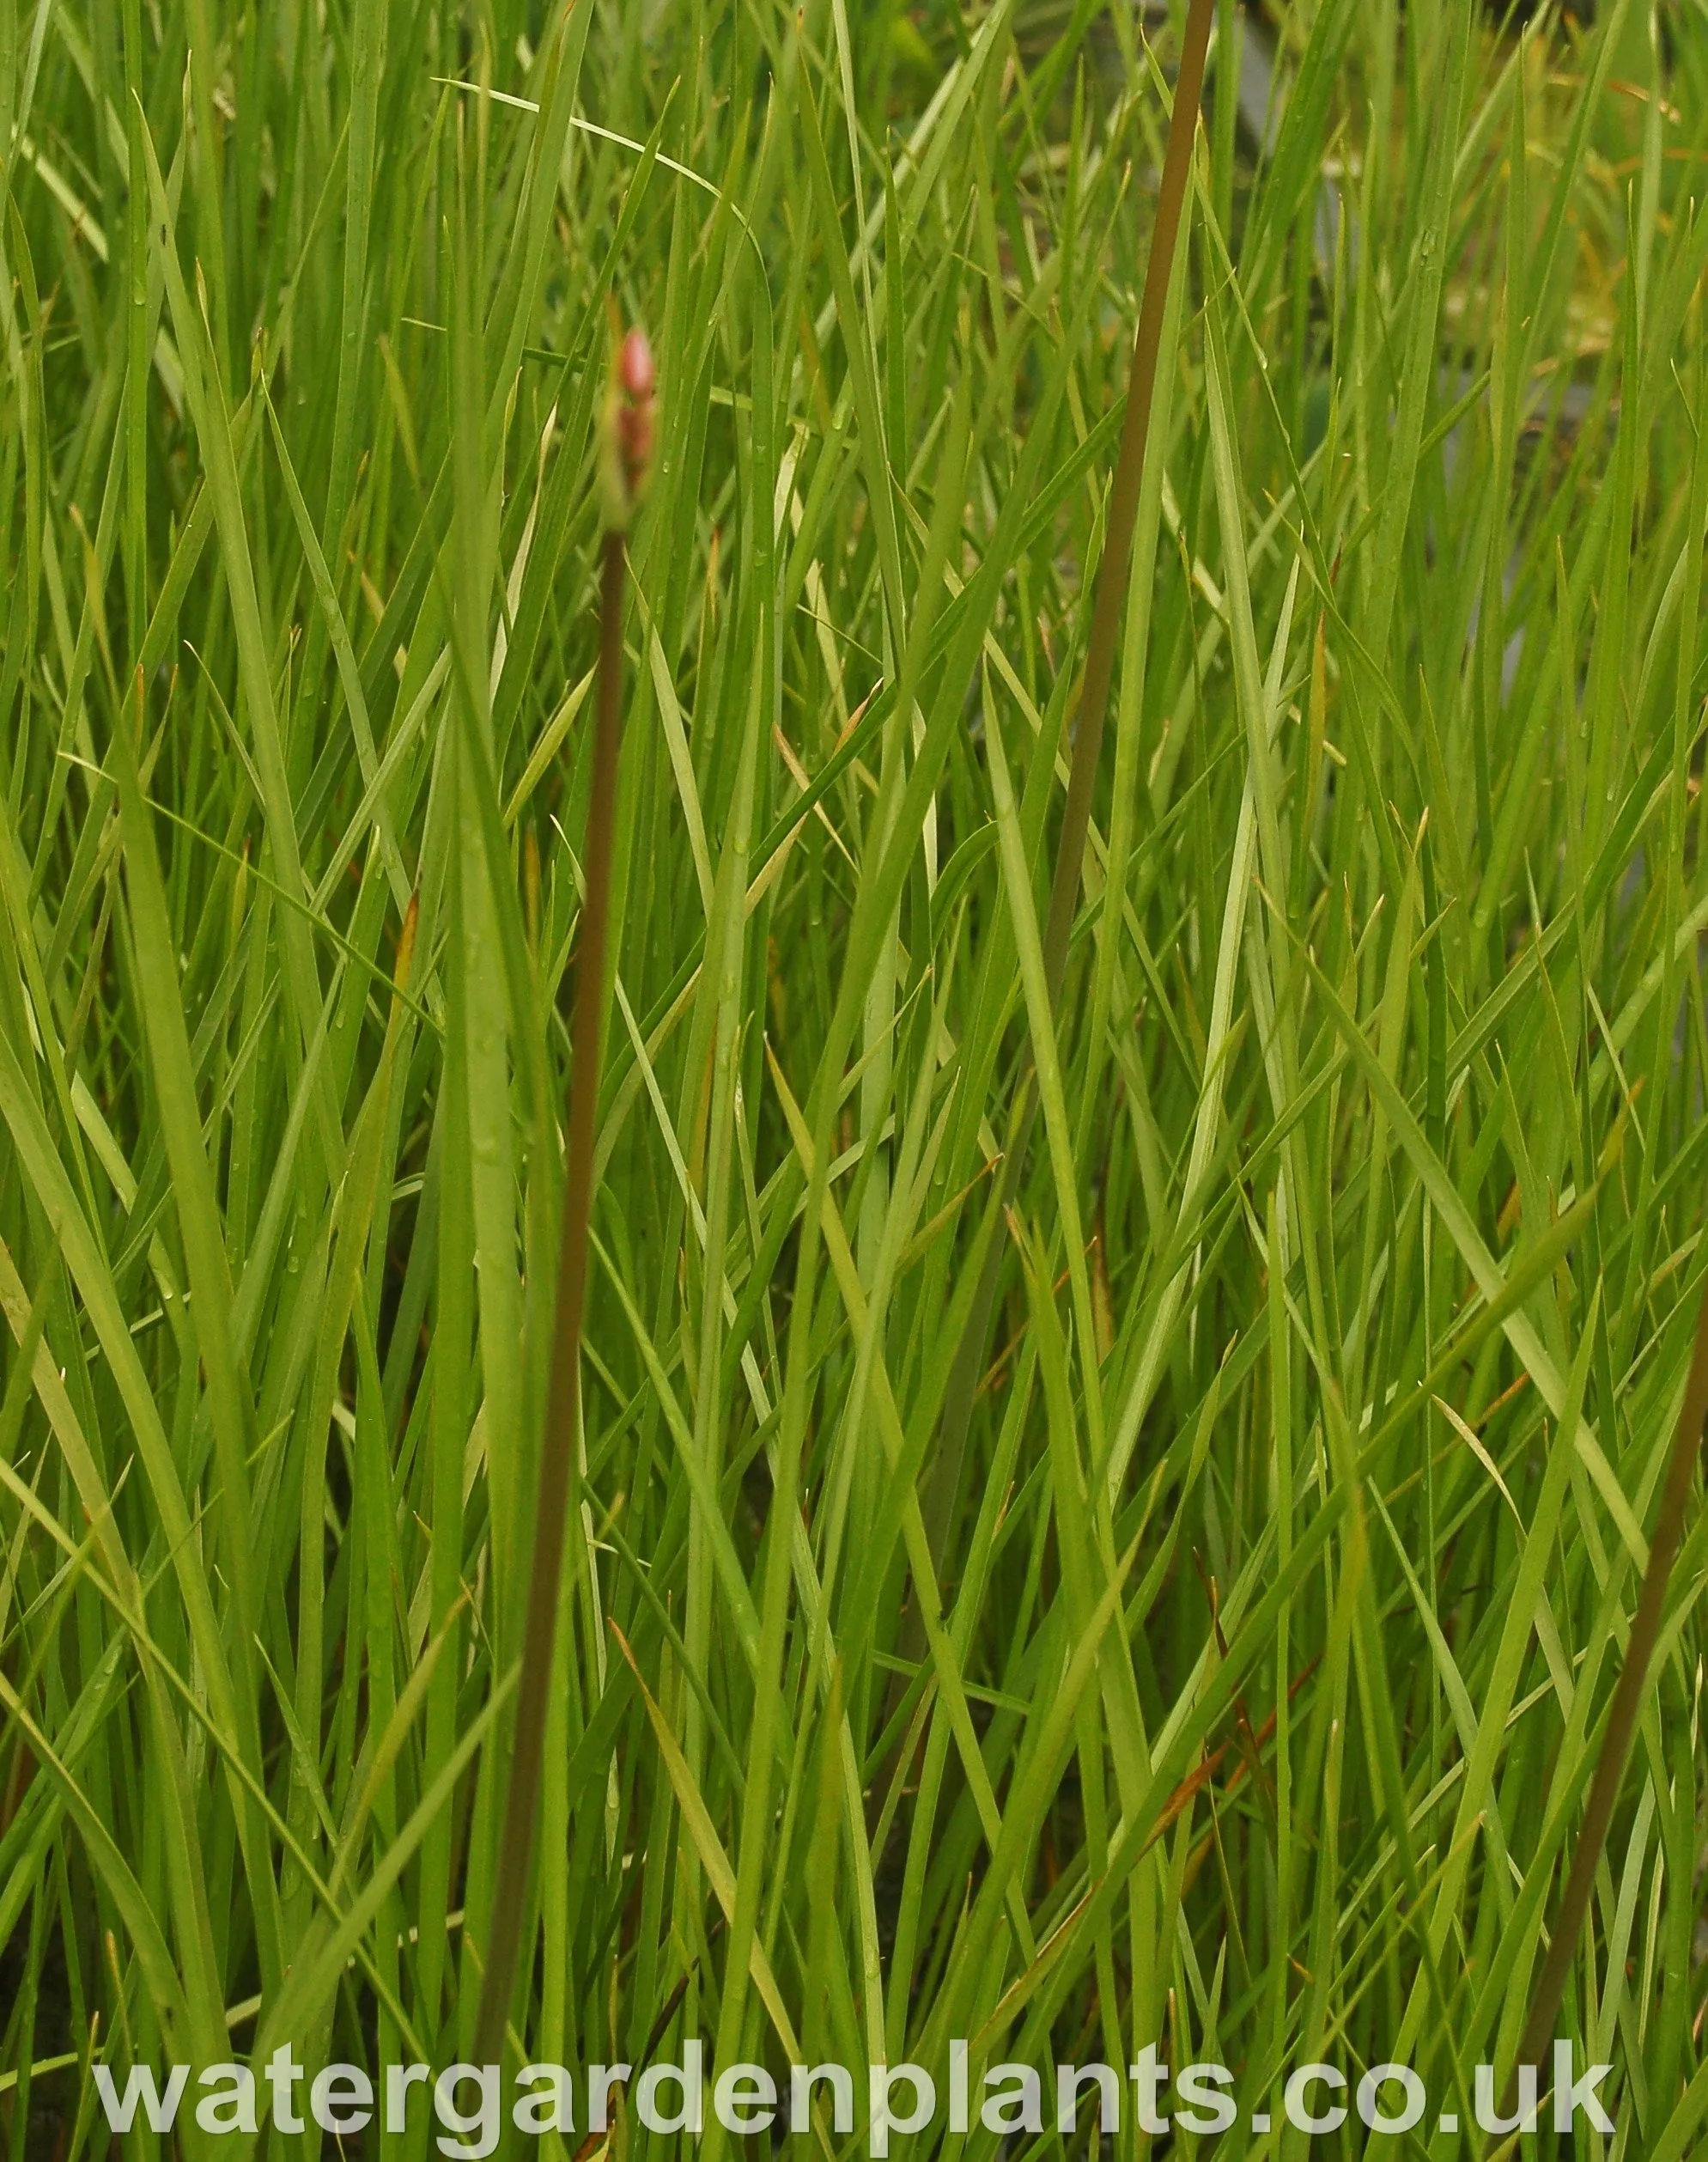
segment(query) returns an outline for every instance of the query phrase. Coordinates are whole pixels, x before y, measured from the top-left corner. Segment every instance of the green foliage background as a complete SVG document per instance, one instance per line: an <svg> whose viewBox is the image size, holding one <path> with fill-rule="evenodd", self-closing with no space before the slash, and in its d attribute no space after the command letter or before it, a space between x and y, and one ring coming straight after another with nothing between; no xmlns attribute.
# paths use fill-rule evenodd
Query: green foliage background
<svg viewBox="0 0 1708 2162"><path fill-rule="evenodd" d="M723 2059L1221 2059L1241 2068L1242 2121L1219 2153L1289 2154L1247 2116L1304 2058L1409 2058L1468 2127L1471 2067L1510 2062L1594 1762L1671 1437L1702 1276L1707 924L1700 795L1708 16L1699 3L1543 11L1523 43L1463 0L1219 1L1188 245L1181 251L1103 769L1063 995L1052 1013L1040 952L1180 6L1024 5L1024 0L0 0L0 2123L14 2156L98 2153L90 2055L446 2062L466 2046L508 1749L504 1694L520 1639L558 1211L594 636L593 446L613 318L647 326L659 361L658 470L632 540L615 962L602 1096L583 1434L519 2060L663 2055L700 2032ZM1617 2156L1680 2162L1708 2110L1697 1930L1705 1519L1694 1512L1561 2029L1616 2066ZM1272 96L1242 121L1233 56L1272 56ZM1000 1264L993 1321L957 1360L988 1254ZM1432 2157L1473 2152L1470 2133L1389 2142Z"/></svg>

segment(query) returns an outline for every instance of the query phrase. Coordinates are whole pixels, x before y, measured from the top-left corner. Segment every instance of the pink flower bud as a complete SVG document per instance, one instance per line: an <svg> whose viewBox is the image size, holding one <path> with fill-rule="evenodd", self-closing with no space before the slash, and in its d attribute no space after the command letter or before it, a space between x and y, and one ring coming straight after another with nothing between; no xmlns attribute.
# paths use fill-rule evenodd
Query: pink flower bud
<svg viewBox="0 0 1708 2162"><path fill-rule="evenodd" d="M635 327L622 340L614 359L605 411L600 464L602 506L607 529L624 532L649 478L654 448L656 368L646 333Z"/></svg>
<svg viewBox="0 0 1708 2162"><path fill-rule="evenodd" d="M623 394L634 403L651 402L656 386L656 372L650 345L643 331L637 327L631 329L623 340L618 356L618 377Z"/></svg>

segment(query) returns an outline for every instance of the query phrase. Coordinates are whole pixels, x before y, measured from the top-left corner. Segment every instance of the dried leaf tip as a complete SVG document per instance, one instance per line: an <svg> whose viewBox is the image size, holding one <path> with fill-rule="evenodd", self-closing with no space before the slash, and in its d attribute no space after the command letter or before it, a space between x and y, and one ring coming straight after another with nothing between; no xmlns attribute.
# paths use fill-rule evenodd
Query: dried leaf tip
<svg viewBox="0 0 1708 2162"><path fill-rule="evenodd" d="M604 521L608 532L625 533L649 478L654 448L656 371L650 345L642 330L632 327L618 344L612 366L602 428L600 482Z"/></svg>
<svg viewBox="0 0 1708 2162"><path fill-rule="evenodd" d="M412 892L408 901L400 930L394 963L393 977L395 990L401 995L407 992L411 973L419 918L419 892Z"/></svg>

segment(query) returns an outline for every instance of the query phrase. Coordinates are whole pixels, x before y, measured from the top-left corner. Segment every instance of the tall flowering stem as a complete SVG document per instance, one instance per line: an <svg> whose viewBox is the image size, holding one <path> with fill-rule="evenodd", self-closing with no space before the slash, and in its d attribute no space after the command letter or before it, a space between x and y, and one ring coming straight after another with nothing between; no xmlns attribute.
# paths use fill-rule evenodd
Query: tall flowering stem
<svg viewBox="0 0 1708 2162"><path fill-rule="evenodd" d="M1577 1953L1632 1738L1640 1714L1651 1660L1661 1631L1674 1564L1679 1551L1708 1409L1708 1288L1704 1288L1684 1398L1673 1438L1662 1500L1650 1544L1648 1563L1610 1707L1572 1861L1507 2090L1504 2114L1513 2114L1520 2069L1532 2065L1544 2071L1557 2018ZM1491 2155L1500 2142L1490 2141Z"/></svg>
<svg viewBox="0 0 1708 2162"><path fill-rule="evenodd" d="M1171 119L1129 369L1126 410L1109 497L1083 676L1078 695L1072 760L1042 941L1045 978L1053 1009L1060 996L1079 892L1144 472L1167 300L1186 208L1215 0L1190 0L1175 88ZM1005 1251L1000 1240L991 1241L945 1392L938 1452L927 1509L929 1533L939 1553L952 1505ZM1030 1068L1024 1069L1015 1099L1019 1106L1005 1148L1004 1198L1010 1203L1017 1194L1037 1099L1027 1088Z"/></svg>
<svg viewBox="0 0 1708 2162"><path fill-rule="evenodd" d="M622 342L613 363L599 445L599 492L604 524L599 685L592 783L583 855L585 890L579 931L567 1121L566 1185L550 1380L508 1790L495 1881L476 2037L476 2062L501 2062L532 1861L566 1527L576 1458L581 1337L589 1254L602 1019L622 714L623 616L627 530L649 475L654 433L655 374L650 347L641 332L633 329Z"/></svg>
<svg viewBox="0 0 1708 2162"><path fill-rule="evenodd" d="M1060 993L1082 874L1086 837L1103 734L1142 480L1168 294L1188 191L1213 11L1213 0L1190 0L1174 94L1173 110L1130 366L1126 411L1110 496L1083 679L1079 694L1073 753L1043 945L1045 969L1052 1002Z"/></svg>

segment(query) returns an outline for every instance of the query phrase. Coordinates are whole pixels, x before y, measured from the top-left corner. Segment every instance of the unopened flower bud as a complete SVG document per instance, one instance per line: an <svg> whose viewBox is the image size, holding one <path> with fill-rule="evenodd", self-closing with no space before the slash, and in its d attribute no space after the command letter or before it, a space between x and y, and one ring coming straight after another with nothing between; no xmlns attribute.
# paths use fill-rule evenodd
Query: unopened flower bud
<svg viewBox="0 0 1708 2162"><path fill-rule="evenodd" d="M600 459L600 488L605 523L608 531L625 532L649 478L654 447L656 370L650 346L643 331L632 328L620 343L613 364L603 419Z"/></svg>

